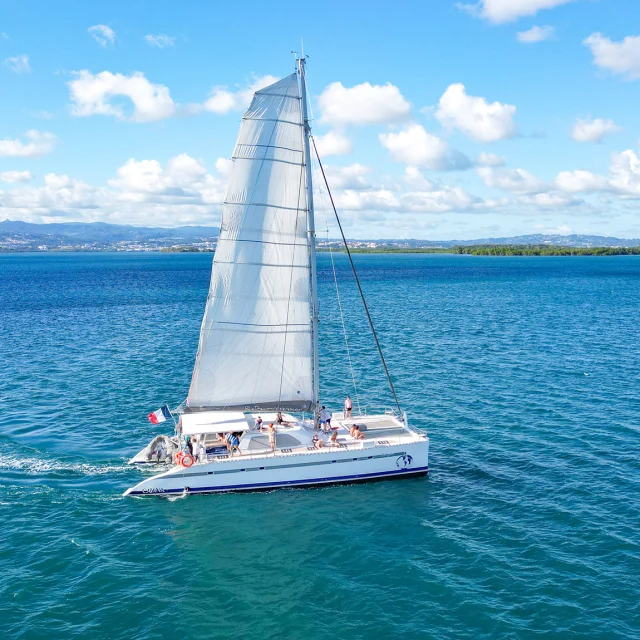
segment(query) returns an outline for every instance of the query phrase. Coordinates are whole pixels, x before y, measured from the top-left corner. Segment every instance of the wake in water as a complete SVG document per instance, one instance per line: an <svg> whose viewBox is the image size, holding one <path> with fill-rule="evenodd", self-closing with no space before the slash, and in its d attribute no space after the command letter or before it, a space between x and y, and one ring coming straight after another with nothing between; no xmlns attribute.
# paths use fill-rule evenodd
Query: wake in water
<svg viewBox="0 0 640 640"><path fill-rule="evenodd" d="M58 474L72 474L80 476L96 476L115 473L119 473L132 470L125 463L119 464L95 464L84 462L76 462L44 457L39 457L35 455L23 455L13 452L7 453L0 450L0 471L17 471L35 475Z"/></svg>

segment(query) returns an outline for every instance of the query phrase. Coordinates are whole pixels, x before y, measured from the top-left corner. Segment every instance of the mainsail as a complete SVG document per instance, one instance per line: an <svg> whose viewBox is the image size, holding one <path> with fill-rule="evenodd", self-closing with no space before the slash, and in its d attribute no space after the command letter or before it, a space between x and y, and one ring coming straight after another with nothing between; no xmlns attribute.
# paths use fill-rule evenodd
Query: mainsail
<svg viewBox="0 0 640 640"><path fill-rule="evenodd" d="M243 118L234 154L228 190L222 209L222 220L194 372L186 404L187 410L265 408L308 411L314 403L313 375L310 242L303 114L297 77L295 73L257 92Z"/></svg>

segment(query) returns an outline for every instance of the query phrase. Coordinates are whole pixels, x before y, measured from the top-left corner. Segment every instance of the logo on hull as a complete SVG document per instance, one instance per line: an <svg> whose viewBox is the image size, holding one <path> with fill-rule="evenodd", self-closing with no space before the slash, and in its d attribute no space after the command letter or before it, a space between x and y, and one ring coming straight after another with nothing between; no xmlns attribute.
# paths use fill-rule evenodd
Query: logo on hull
<svg viewBox="0 0 640 640"><path fill-rule="evenodd" d="M398 457L396 461L396 466L401 469L406 469L410 467L413 459L411 455L407 454Z"/></svg>

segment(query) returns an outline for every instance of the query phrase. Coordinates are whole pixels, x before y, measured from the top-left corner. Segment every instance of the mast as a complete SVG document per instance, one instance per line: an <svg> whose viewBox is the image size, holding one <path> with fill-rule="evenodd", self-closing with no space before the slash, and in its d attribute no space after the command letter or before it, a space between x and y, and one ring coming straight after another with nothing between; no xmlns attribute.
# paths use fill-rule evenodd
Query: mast
<svg viewBox="0 0 640 640"><path fill-rule="evenodd" d="M306 84L305 77L306 56L302 55L297 60L297 64L300 81L300 93L303 121L304 151L304 159L306 170L306 178L308 213L308 233L310 256L312 341L312 372L313 390L314 420L317 424L319 409L319 390L318 315L317 273L316 258L316 239L313 200L313 193L310 146L309 138L310 134L310 129L308 117Z"/></svg>

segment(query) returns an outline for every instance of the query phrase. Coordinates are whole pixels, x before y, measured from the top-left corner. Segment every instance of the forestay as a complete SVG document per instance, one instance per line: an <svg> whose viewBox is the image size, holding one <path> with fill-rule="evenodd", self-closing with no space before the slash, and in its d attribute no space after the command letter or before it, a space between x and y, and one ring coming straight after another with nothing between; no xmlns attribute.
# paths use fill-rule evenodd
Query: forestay
<svg viewBox="0 0 640 640"><path fill-rule="evenodd" d="M223 205L221 229L213 263L212 277L186 410L264 408L307 410L313 403L309 241L302 113L296 73L257 92L243 118L235 150L226 198Z"/></svg>

